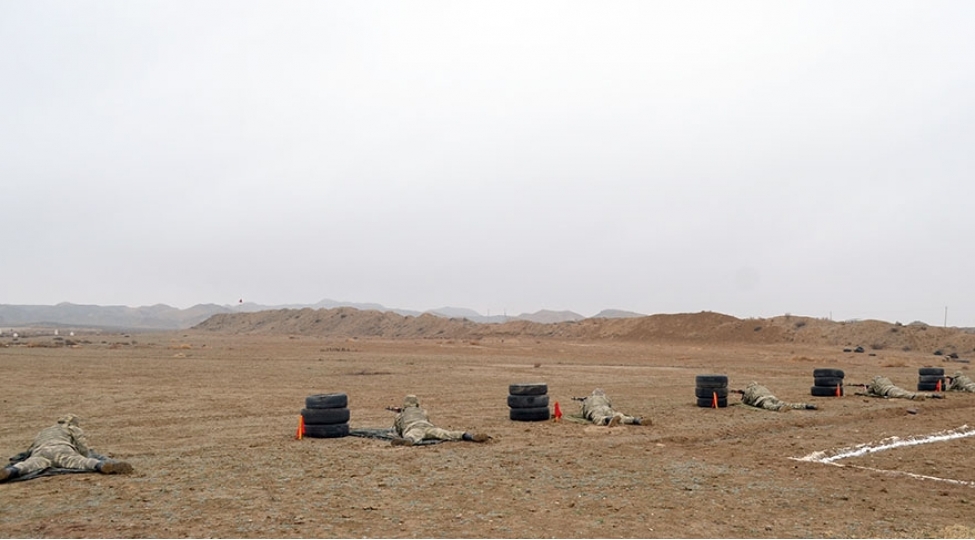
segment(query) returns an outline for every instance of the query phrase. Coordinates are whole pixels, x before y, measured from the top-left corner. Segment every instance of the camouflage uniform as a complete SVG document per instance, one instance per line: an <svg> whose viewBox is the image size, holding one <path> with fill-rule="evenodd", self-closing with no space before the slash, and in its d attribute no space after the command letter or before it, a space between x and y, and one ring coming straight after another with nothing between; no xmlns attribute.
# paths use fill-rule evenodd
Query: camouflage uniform
<svg viewBox="0 0 975 540"><path fill-rule="evenodd" d="M582 402L582 416L596 425L604 426L608 425L629 424L640 425L642 421L640 418L625 415L614 410L610 400L603 390L599 389L595 389L590 396L586 397Z"/></svg>
<svg viewBox="0 0 975 540"><path fill-rule="evenodd" d="M455 441L464 439L465 431L451 431L436 427L431 423L425 410L419 407L418 398L414 395L407 395L402 409L394 420L394 428L398 436L414 444L424 440L440 440Z"/></svg>
<svg viewBox="0 0 975 540"><path fill-rule="evenodd" d="M794 409L816 409L814 405L803 403L790 403L782 401L772 394L769 389L752 381L744 390L742 396L742 400L745 404L756 407L774 411L786 411Z"/></svg>
<svg viewBox="0 0 975 540"><path fill-rule="evenodd" d="M947 391L955 391L975 393L975 381L964 375L959 371L954 374L951 382L948 386Z"/></svg>
<svg viewBox="0 0 975 540"><path fill-rule="evenodd" d="M907 391L893 384L890 379L880 376L875 376L867 386L866 390L866 394L873 397L896 398L901 398L915 400L922 400L933 395Z"/></svg>
<svg viewBox="0 0 975 540"><path fill-rule="evenodd" d="M112 460L101 459L90 449L88 441L78 422L78 417L72 414L68 414L58 419L58 423L40 431L28 451L29 458L5 468L0 475L0 480L4 480L24 476L50 468L56 468L109 473L131 472L131 466L126 463Z"/></svg>

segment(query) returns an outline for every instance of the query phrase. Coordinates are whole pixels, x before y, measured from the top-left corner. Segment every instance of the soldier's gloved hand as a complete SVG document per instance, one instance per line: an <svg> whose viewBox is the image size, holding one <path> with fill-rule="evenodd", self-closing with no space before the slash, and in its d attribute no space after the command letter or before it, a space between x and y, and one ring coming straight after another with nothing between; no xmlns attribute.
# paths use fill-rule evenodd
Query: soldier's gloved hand
<svg viewBox="0 0 975 540"><path fill-rule="evenodd" d="M811 404L807 404L805 408L807 409L805 410L816 410L819 408L815 405Z"/></svg>

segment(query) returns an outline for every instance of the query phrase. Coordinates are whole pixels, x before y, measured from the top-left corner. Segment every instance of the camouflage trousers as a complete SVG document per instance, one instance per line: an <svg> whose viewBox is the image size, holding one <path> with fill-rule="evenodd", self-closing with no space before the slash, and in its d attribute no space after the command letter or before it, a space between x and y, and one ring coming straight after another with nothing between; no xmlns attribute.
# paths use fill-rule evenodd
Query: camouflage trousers
<svg viewBox="0 0 975 540"><path fill-rule="evenodd" d="M615 412L612 408L605 406L596 406L592 407L587 407L583 415L595 425L604 426L609 424L613 417L618 416L621 424L637 424L637 418L620 413Z"/></svg>
<svg viewBox="0 0 975 540"><path fill-rule="evenodd" d="M33 450L29 458L13 466L21 476L26 475L49 468L61 468L79 470L95 470L100 460L82 456L72 447L65 445L54 445L52 446L42 446Z"/></svg>
<svg viewBox="0 0 975 540"><path fill-rule="evenodd" d="M462 440L465 431L457 431L447 430L430 425L416 425L408 427L402 434L402 437L416 443L425 440L438 440L453 441Z"/></svg>
<svg viewBox="0 0 975 540"><path fill-rule="evenodd" d="M892 384L888 379L881 377L876 377L867 388L867 394L875 397L894 398L898 398L914 400L922 400L933 395L916 392L910 392Z"/></svg>
<svg viewBox="0 0 975 540"><path fill-rule="evenodd" d="M755 407L773 411L804 410L809 406L805 403L793 403L785 402L771 395L758 397L753 403L747 403Z"/></svg>

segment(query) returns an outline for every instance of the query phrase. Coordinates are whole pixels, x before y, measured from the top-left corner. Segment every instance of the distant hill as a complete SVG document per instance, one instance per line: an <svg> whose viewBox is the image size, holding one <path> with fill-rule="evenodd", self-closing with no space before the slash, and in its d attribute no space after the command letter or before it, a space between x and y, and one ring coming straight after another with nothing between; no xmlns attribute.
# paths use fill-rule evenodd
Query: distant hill
<svg viewBox="0 0 975 540"><path fill-rule="evenodd" d="M171 330L188 328L205 320L215 314L234 312L230 307L211 304L200 304L187 309L180 309L161 304L140 307L84 305L61 303L53 306L31 305L0 305L0 327L37 326L52 326L94 328L109 328L139 330Z"/></svg>
<svg viewBox="0 0 975 540"><path fill-rule="evenodd" d="M426 313L443 317L450 319L456 318L461 319L466 319L474 322L483 323L502 323L512 319L504 315L484 316L471 309L465 308L447 307L437 308L438 309L428 310Z"/></svg>
<svg viewBox="0 0 975 540"><path fill-rule="evenodd" d="M609 319L618 318L629 318L644 317L648 315L627 311L610 309L606 309L593 316L593 318L605 318Z"/></svg>
<svg viewBox="0 0 975 540"><path fill-rule="evenodd" d="M555 323L577 321L586 318L581 315L570 311L559 311L541 310L534 313L528 314L521 314L516 319L540 323Z"/></svg>
<svg viewBox="0 0 975 540"><path fill-rule="evenodd" d="M865 353L894 350L902 352L915 351L932 354L932 361L941 361L936 357L954 353L963 357L975 354L975 334L968 329L931 327L922 323L906 325L873 320L835 322L822 319L789 315L760 319L741 319L719 313L665 314L637 317L611 318L592 318L551 323L534 322L521 317L500 324L480 324L464 318L447 318L427 313L417 317L403 316L391 312L363 311L344 307L328 310L309 309L217 314L196 326L195 330L235 334L277 334L351 338L357 337L472 340L487 338L544 338L578 340L607 340L684 343L689 342L705 343L798 344L854 349L861 346ZM556 312L539 312L540 319Z"/></svg>
<svg viewBox="0 0 975 540"><path fill-rule="evenodd" d="M324 299L314 304L293 304L269 306L248 302L243 302L233 305L201 304L185 309L181 309L162 304L138 307L117 306L81 305L64 302L53 306L0 304L0 327L51 326L133 330L173 330L190 328L216 314L237 313L251 313L287 309L332 309L347 307L362 311L376 311L410 317L419 317L423 312L412 310L388 308L380 304L348 302ZM442 307L425 313L449 319L459 318L478 323L502 323L513 320L522 319L537 322L558 322L583 319L581 315L571 312L558 312L544 311L512 317L502 315L484 316L468 308Z"/></svg>

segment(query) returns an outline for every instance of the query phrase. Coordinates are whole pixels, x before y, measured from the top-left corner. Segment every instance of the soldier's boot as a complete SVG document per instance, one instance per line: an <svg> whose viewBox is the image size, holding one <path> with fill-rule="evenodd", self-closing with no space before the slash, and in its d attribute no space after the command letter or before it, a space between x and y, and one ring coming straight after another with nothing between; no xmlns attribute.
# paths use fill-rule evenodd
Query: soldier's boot
<svg viewBox="0 0 975 540"><path fill-rule="evenodd" d="M641 417L638 417L634 419L634 425L637 425L652 426L652 420L650 419L645 419Z"/></svg>
<svg viewBox="0 0 975 540"><path fill-rule="evenodd" d="M480 443L488 441L490 438L489 436L483 433L478 433L472 434L466 431L463 435L463 440L468 441Z"/></svg>
<svg viewBox="0 0 975 540"><path fill-rule="evenodd" d="M622 420L622 414L620 413L616 413L618 414L614 415L607 425L608 428L611 428L619 426Z"/></svg>
<svg viewBox="0 0 975 540"><path fill-rule="evenodd" d="M128 474L133 472L133 468L129 463L122 461L110 460L106 460L101 462L96 466L96 470L100 473L105 474Z"/></svg>
<svg viewBox="0 0 975 540"><path fill-rule="evenodd" d="M391 446L411 446L414 444L412 440L398 437L391 440Z"/></svg>
<svg viewBox="0 0 975 540"><path fill-rule="evenodd" d="M16 468L8 466L0 469L0 483L7 482L5 481L11 480L19 476L19 472Z"/></svg>
<svg viewBox="0 0 975 540"><path fill-rule="evenodd" d="M806 404L805 407L806 410L817 410L818 408L816 405L812 404Z"/></svg>

